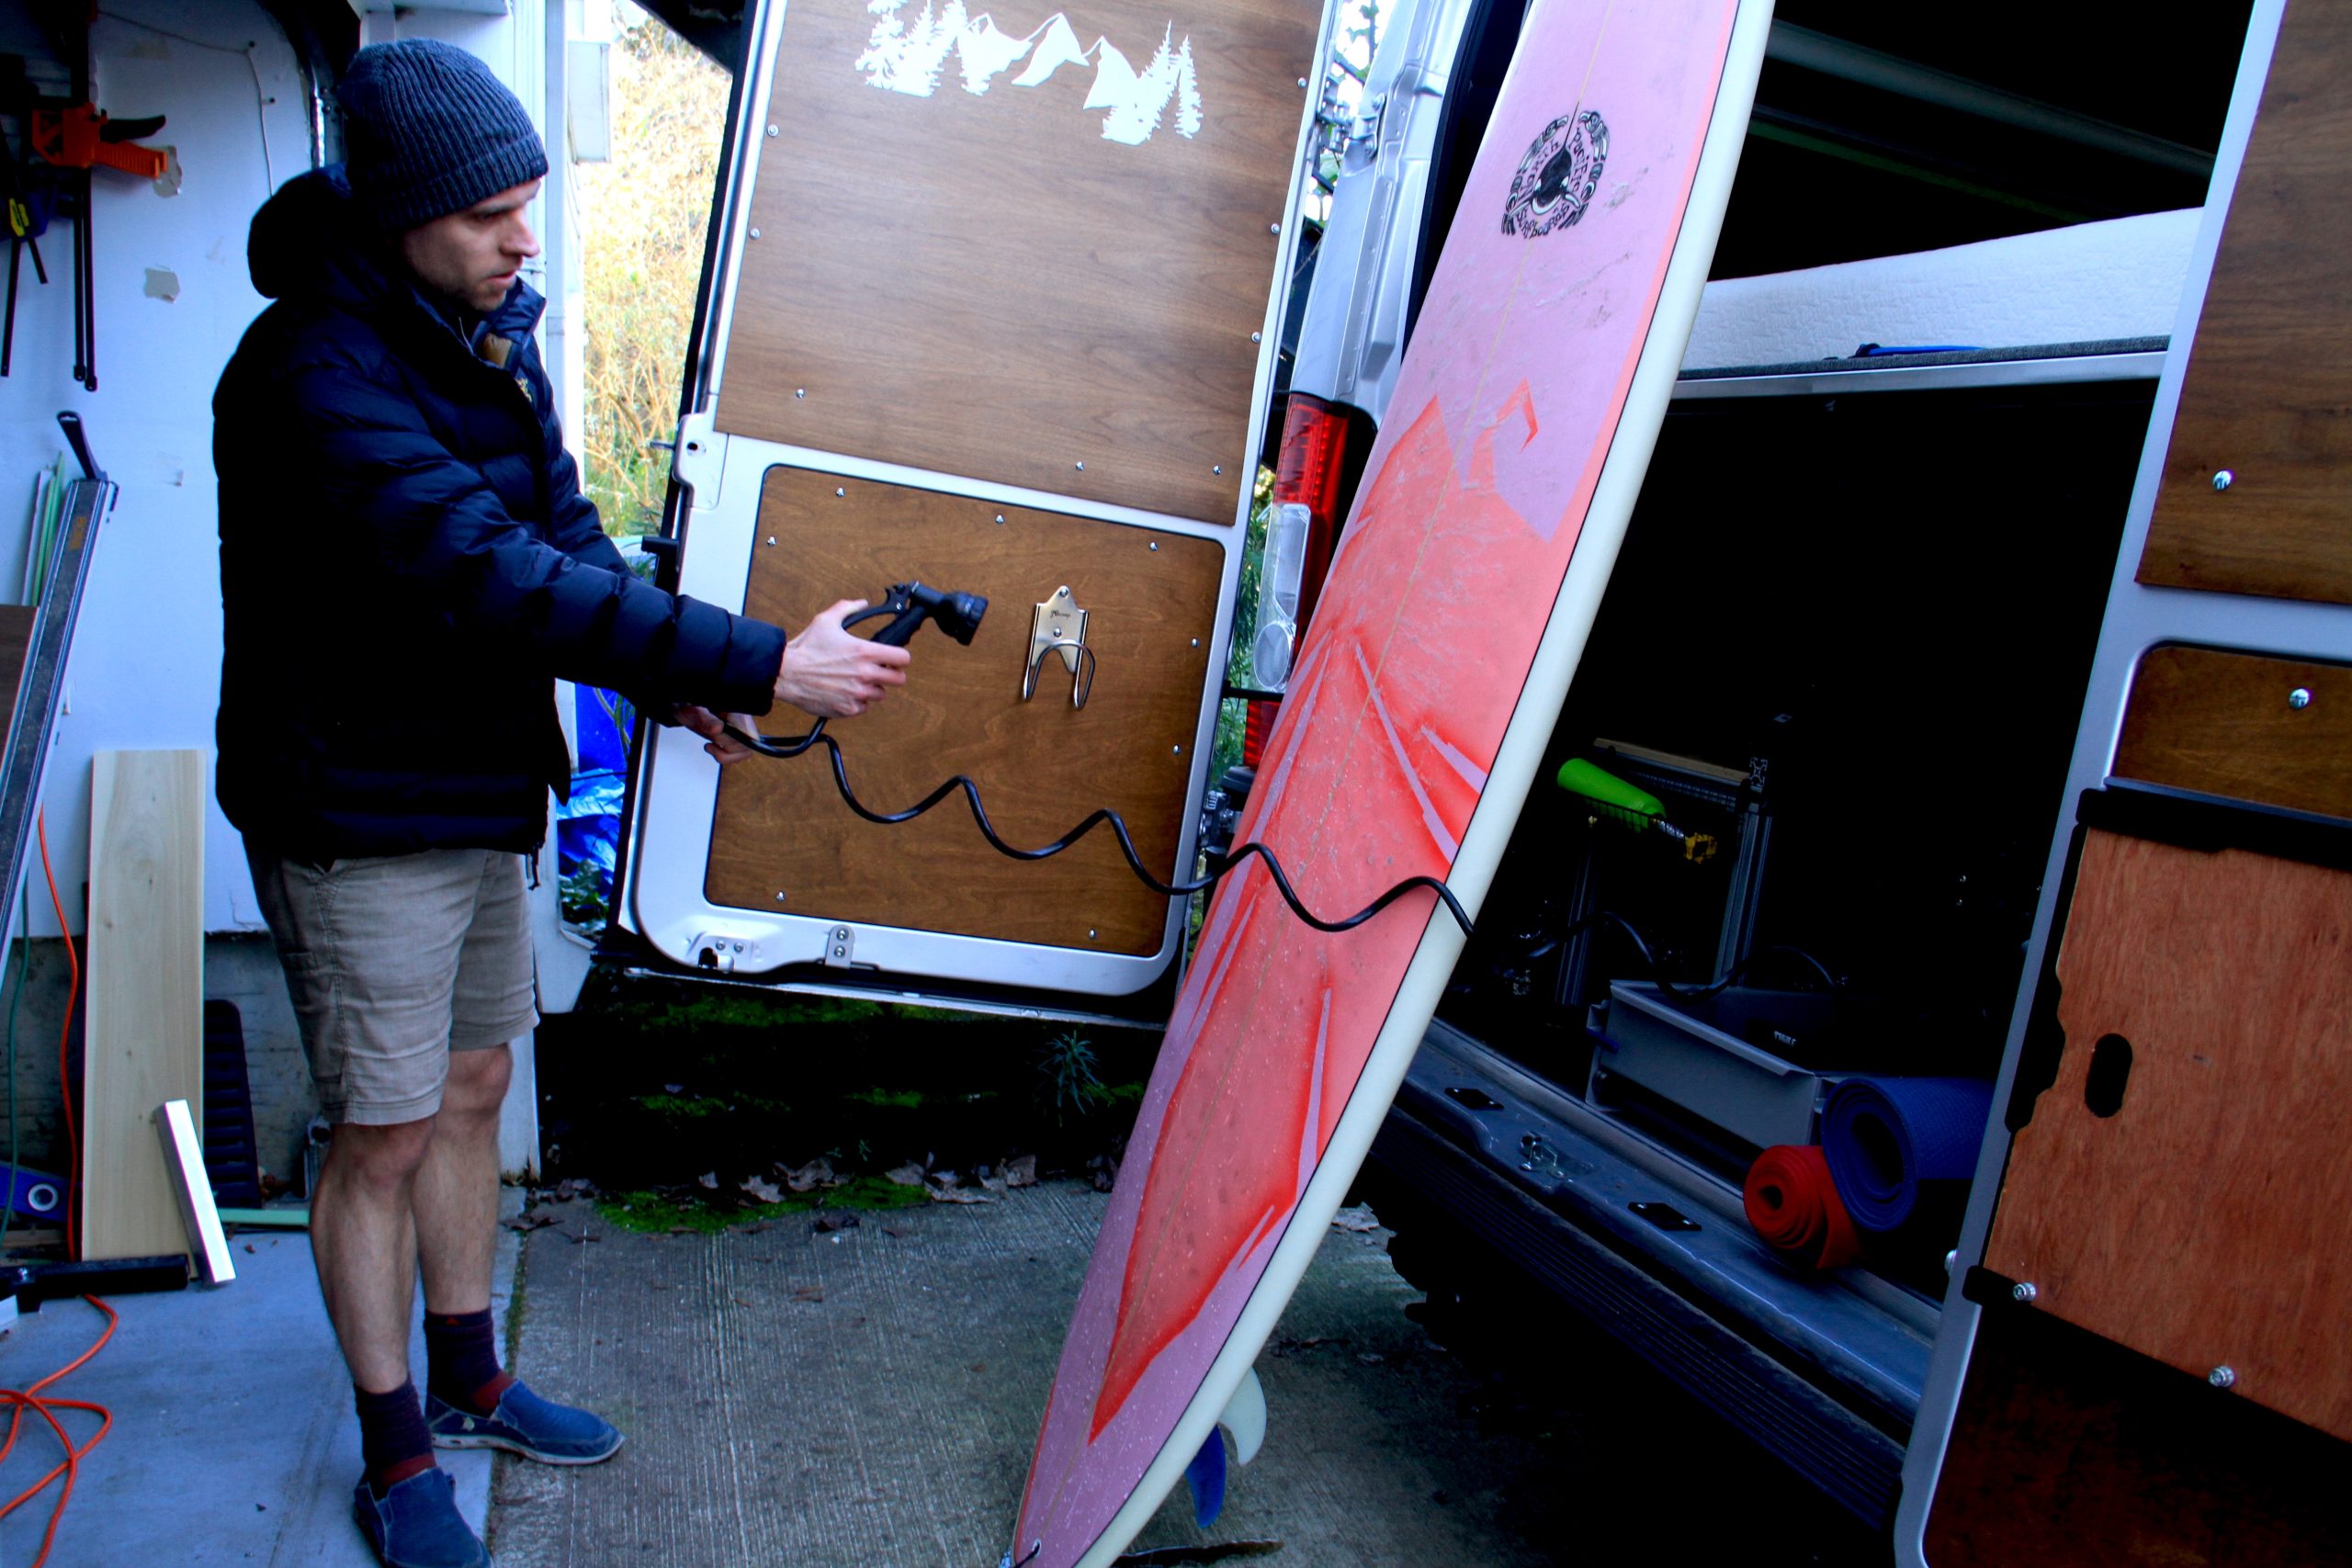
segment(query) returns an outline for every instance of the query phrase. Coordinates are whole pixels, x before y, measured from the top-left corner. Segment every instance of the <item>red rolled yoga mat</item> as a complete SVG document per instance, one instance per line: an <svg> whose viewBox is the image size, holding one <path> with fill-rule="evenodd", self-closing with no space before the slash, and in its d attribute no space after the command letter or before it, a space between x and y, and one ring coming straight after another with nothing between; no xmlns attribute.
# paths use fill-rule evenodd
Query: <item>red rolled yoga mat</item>
<svg viewBox="0 0 2352 1568"><path fill-rule="evenodd" d="M1838 1196L1821 1147L1809 1145L1776 1145L1766 1149L1751 1167L1744 1186L1744 1208L1752 1226L1766 1243L1783 1257L1810 1268L1834 1269L1853 1261L1861 1253L1860 1236Z"/></svg>

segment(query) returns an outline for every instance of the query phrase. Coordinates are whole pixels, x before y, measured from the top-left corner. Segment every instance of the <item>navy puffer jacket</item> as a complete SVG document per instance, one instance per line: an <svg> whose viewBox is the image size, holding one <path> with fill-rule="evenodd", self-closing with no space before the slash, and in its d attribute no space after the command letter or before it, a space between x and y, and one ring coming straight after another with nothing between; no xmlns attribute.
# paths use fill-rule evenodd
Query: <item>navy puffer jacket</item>
<svg viewBox="0 0 2352 1568"><path fill-rule="evenodd" d="M256 289L276 300L249 328L214 396L225 649L219 722L219 794L225 814L251 840L280 853L316 860L467 846L527 852L544 838L548 790L568 790L568 763L551 694L553 676L617 689L650 704L694 703L721 711L766 712L785 639L778 628L656 589L628 573L563 448L545 375L530 335L545 302L518 280L469 343L357 220L338 167L290 180L254 218L248 259ZM485 332L514 344L503 367L476 352Z"/></svg>

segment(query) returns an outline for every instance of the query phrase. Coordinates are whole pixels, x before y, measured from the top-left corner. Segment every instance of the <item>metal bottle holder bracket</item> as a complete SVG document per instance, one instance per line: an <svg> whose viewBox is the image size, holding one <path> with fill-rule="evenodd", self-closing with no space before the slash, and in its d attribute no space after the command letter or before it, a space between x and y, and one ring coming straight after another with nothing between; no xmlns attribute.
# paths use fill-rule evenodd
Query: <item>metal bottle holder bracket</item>
<svg viewBox="0 0 2352 1568"><path fill-rule="evenodd" d="M1048 655L1057 654L1073 678L1072 707L1083 709L1090 694L1095 666L1094 653L1086 645L1088 612L1077 605L1068 584L1058 587L1049 600L1035 604L1031 637L1022 686L1022 699L1026 702L1035 695L1039 670Z"/></svg>

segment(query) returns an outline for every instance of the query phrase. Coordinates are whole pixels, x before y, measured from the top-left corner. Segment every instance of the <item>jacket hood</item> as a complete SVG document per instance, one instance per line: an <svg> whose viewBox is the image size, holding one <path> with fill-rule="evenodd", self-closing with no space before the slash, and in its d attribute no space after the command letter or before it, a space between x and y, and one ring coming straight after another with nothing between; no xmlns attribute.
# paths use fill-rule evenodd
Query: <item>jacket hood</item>
<svg viewBox="0 0 2352 1568"><path fill-rule="evenodd" d="M248 265L254 290L272 300L312 298L343 310L365 313L409 301L432 314L439 313L418 288L392 247L363 220L340 163L306 173L286 183L257 211L249 230ZM544 310L544 299L518 277L485 324L503 337L521 338L534 330Z"/></svg>

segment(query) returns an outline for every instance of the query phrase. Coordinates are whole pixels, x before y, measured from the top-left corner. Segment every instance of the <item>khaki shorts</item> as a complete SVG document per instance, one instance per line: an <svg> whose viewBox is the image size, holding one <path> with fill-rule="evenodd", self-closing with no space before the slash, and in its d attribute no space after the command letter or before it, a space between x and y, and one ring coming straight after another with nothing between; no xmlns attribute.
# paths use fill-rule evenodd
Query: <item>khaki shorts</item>
<svg viewBox="0 0 2352 1568"><path fill-rule="evenodd" d="M332 1122L385 1125L429 1118L440 1109L450 1052L502 1046L535 1028L534 964L521 855L483 850L447 850L337 860L323 867L281 858L248 845L247 853L260 906L276 942L325 1117Z"/></svg>

